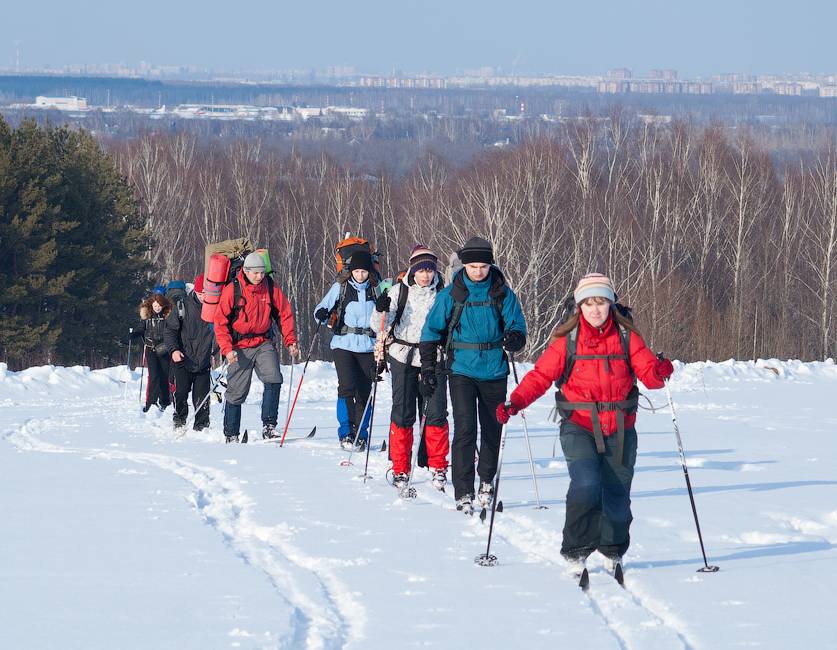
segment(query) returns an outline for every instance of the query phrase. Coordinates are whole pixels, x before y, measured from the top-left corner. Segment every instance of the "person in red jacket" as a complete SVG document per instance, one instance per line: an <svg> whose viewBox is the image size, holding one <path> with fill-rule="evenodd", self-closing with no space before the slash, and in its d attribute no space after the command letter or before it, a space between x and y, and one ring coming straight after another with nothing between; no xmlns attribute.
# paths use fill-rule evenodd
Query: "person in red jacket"
<svg viewBox="0 0 837 650"><path fill-rule="evenodd" d="M636 378L650 389L662 388L674 370L671 361L653 355L635 326L615 307L616 297L611 279L601 274L591 273L583 277L574 291L576 312L555 330L550 345L511 395L508 403L497 407L497 418L502 424L543 395L554 381L559 385L556 405L561 415L560 438L570 478L566 501L566 514L561 552L575 573L581 574L587 555L597 550L610 559L610 568L615 571L629 545L629 530L631 522L630 491L637 451L637 435L634 427L638 394Z"/></svg>
<svg viewBox="0 0 837 650"><path fill-rule="evenodd" d="M242 271L223 290L214 317L215 334L219 348L229 364L224 419L224 432L227 442L239 442L241 407L249 392L253 369L264 385L261 414L264 438L276 438L279 398L282 381L279 358L271 339L274 321L278 321L284 343L293 358L299 356L293 314L290 304L280 289L266 276L264 258L258 253L251 253L245 259Z"/></svg>

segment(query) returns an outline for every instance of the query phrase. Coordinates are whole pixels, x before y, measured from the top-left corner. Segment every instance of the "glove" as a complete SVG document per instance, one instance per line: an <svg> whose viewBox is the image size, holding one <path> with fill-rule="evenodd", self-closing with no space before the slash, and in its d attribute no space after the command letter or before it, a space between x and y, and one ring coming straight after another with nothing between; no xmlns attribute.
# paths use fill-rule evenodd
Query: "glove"
<svg viewBox="0 0 837 650"><path fill-rule="evenodd" d="M324 307L320 307L315 313L315 318L320 322L325 322L329 315L329 310Z"/></svg>
<svg viewBox="0 0 837 650"><path fill-rule="evenodd" d="M672 375L674 370L672 362L664 357L660 356L655 366L655 373L661 381L665 381Z"/></svg>
<svg viewBox="0 0 837 650"><path fill-rule="evenodd" d="M391 299L388 295L388 293L383 293L376 299L375 306L376 310L380 313L388 312L390 308L391 304Z"/></svg>
<svg viewBox="0 0 837 650"><path fill-rule="evenodd" d="M437 379L435 375L435 368L427 368L421 370L421 382L419 386L419 391L424 399L430 399L433 395L437 387Z"/></svg>
<svg viewBox="0 0 837 650"><path fill-rule="evenodd" d="M501 403L496 410L496 418L499 423L505 424L509 421L510 417L518 414L522 409L519 402L512 397L508 403Z"/></svg>
<svg viewBox="0 0 837 650"><path fill-rule="evenodd" d="M503 339L503 347L510 352L517 352L523 349L526 344L526 337L521 332L512 330L513 331L506 332Z"/></svg>

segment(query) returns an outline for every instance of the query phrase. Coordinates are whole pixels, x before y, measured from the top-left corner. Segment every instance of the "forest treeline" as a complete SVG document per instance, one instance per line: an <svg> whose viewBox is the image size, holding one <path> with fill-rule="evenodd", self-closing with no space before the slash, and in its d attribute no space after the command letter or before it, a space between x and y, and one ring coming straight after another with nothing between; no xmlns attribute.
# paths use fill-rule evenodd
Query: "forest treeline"
<svg viewBox="0 0 837 650"><path fill-rule="evenodd" d="M563 300L580 275L593 269L608 273L615 280L621 301L634 307L636 322L654 348L681 360L769 357L819 359L835 355L834 307L837 254L837 142L830 136L797 156L773 156L769 141L747 130L685 123L649 124L614 113L609 118L587 117L567 122L557 136L528 139L520 146L487 151L456 167L432 152L420 157L410 172L396 177L310 153L278 152L257 138L201 140L190 134L149 133L129 140L108 141L105 154L86 135L46 130L88 142L112 176L117 169L123 180L114 180L130 226L120 236L130 241L145 228L143 259L125 267L130 271L147 263L146 289L161 280L189 279L201 268L205 243L243 235L269 249L278 280L294 306L303 343L313 335L312 309L334 279L334 245L348 232L365 236L378 246L386 276L401 270L414 243L426 243L446 259L468 237L481 234L494 242L498 262L521 299L530 330L528 357L541 351L560 315ZM7 332L8 299L2 294L0 334ZM43 340L28 353L41 353L57 345ZM137 256L141 247L111 251L113 255ZM4 230L11 213L0 197ZM123 308L122 301L108 312L115 321ZM76 359L89 352L80 341ZM324 342L317 354L329 357Z"/></svg>

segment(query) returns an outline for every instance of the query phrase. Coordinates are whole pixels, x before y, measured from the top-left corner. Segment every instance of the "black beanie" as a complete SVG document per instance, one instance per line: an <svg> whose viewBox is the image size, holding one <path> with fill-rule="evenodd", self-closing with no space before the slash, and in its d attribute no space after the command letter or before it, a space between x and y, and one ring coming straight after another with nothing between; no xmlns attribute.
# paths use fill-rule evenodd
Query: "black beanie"
<svg viewBox="0 0 837 650"><path fill-rule="evenodd" d="M364 250L356 250L351 254L349 266L350 271L359 270L365 270L371 273L373 270L373 264L371 254Z"/></svg>
<svg viewBox="0 0 837 650"><path fill-rule="evenodd" d="M475 263L494 264L494 259L491 244L485 239L478 237L471 237L458 252L458 254L463 264Z"/></svg>

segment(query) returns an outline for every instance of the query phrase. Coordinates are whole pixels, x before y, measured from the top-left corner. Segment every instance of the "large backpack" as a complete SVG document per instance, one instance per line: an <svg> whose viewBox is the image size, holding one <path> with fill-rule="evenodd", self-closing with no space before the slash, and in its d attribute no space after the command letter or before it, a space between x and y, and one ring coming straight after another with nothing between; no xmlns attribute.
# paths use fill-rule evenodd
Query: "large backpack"
<svg viewBox="0 0 837 650"><path fill-rule="evenodd" d="M381 281L379 253L374 248L369 241L361 237L353 236L349 236L338 242L335 248L336 266L336 272L338 280L349 275L349 266L352 254L356 251L362 250L370 254L373 264L373 271L370 275L377 275L376 280Z"/></svg>
<svg viewBox="0 0 837 650"><path fill-rule="evenodd" d="M184 281L178 280L173 280L168 283L166 290L166 294L176 312L179 319L182 322L185 315L185 306L184 302L187 296L186 291L186 285Z"/></svg>
<svg viewBox="0 0 837 650"><path fill-rule="evenodd" d="M335 335L343 335L351 333L374 336L374 332L369 327L361 328L349 327L344 324L345 310L348 303L357 298L356 291L348 282L352 274L349 270L352 254L357 251L362 250L370 254L373 264L373 270L369 275L369 283L366 290L366 300L375 300L380 293L378 286L381 280L379 255L369 241L361 237L353 236L348 236L336 244L335 250L337 281L340 285L340 292L337 300L329 316L327 325Z"/></svg>
<svg viewBox="0 0 837 650"><path fill-rule="evenodd" d="M255 248L248 238L239 238L206 245L205 252L204 283L204 302L201 312L202 319L207 322L213 322L215 311L224 287L234 279L243 266L244 260L248 254L254 252Z"/></svg>

